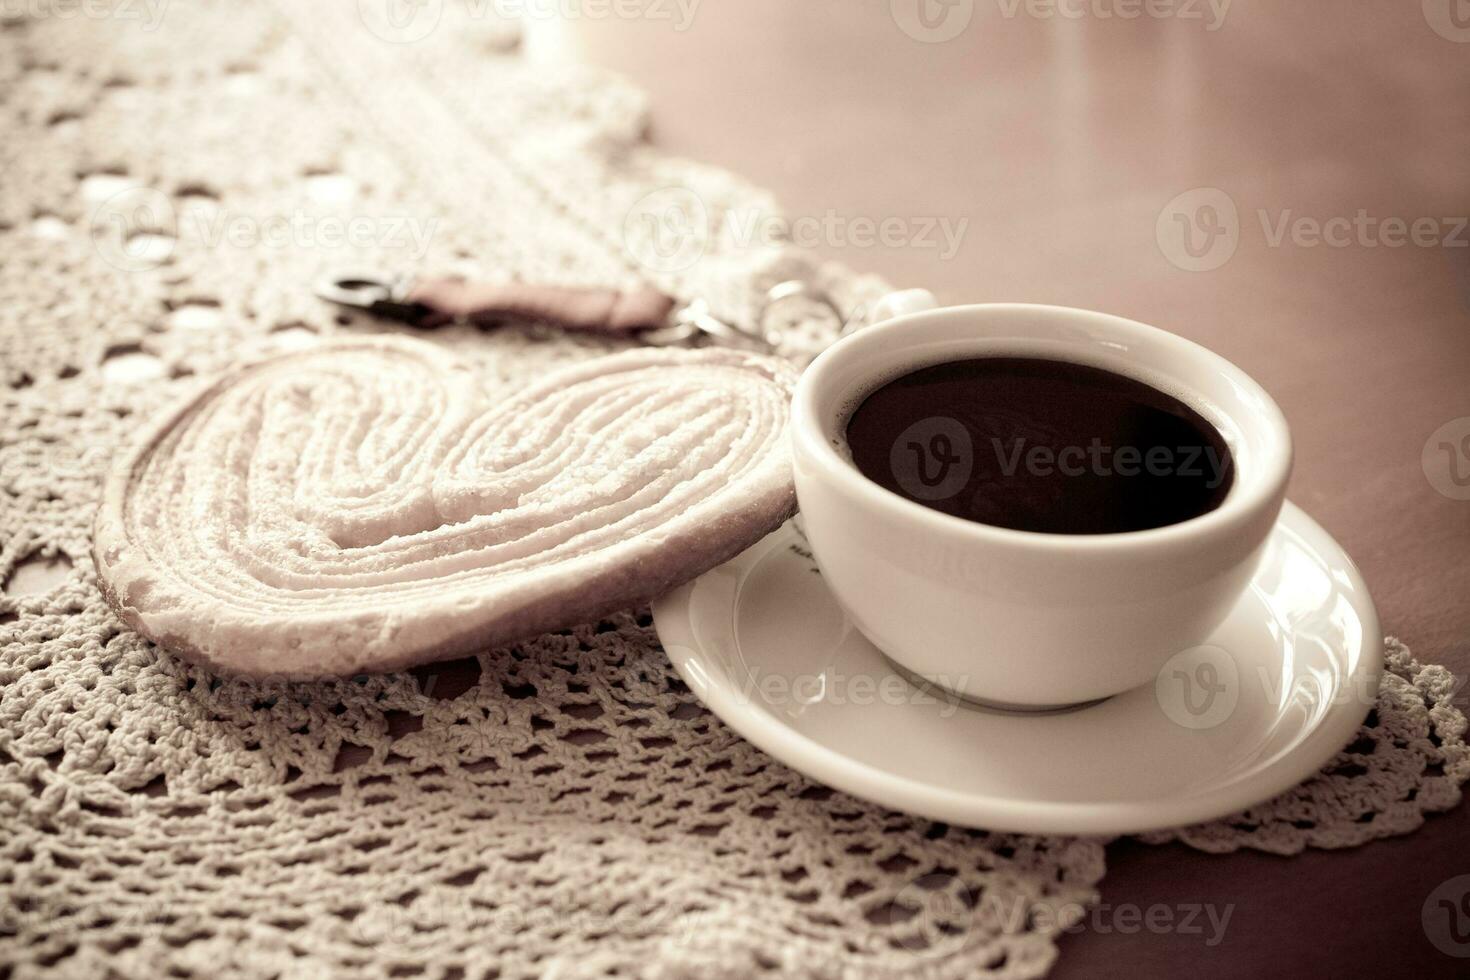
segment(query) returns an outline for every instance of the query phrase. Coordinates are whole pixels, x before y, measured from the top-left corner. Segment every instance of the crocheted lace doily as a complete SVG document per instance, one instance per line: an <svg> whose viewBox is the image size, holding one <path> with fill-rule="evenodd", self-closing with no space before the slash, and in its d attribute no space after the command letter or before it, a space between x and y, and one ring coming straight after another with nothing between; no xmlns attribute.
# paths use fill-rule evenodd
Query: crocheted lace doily
<svg viewBox="0 0 1470 980"><path fill-rule="evenodd" d="M338 973L423 977L797 974L1040 977L1054 960L1056 934L1083 916L1104 873L1104 842L963 832L825 790L743 742L703 709L672 673L644 611L634 611L449 666L314 685L233 681L184 665L121 628L100 597L88 553L90 525L108 458L147 415L247 351L393 327L335 314L309 295L316 274L353 266L618 285L645 279L748 323L767 284L796 274L821 282L850 314L883 290L883 283L812 263L787 246L733 242L717 220L695 263L639 263L625 218L647 194L694 192L711 213L774 205L732 176L659 155L643 142L644 104L628 87L589 71L531 65L490 4L424 4L438 25L423 39L363 4L117 4L110 18L0 15L3 186L0 202L0 750L0 966L16 976L319 976ZM1311 783L1228 821L1154 836L1214 851L1344 846L1414 829L1428 813L1453 807L1470 769L1452 676L1393 643L1381 698L1361 737ZM509 329L494 333L452 328L434 336L483 368L487 385L519 385L549 365L608 351L610 344ZM67 569L59 587L29 592L38 563Z"/></svg>

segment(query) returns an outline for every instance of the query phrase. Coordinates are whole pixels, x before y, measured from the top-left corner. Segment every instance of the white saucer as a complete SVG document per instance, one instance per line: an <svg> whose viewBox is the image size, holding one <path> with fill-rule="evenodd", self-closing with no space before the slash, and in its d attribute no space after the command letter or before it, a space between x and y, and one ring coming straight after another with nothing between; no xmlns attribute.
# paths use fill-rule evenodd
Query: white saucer
<svg viewBox="0 0 1470 980"><path fill-rule="evenodd" d="M741 555L653 604L657 631L674 665L699 698L733 729L770 754L818 781L888 807L959 825L1015 832L1102 835L1145 831L1215 819L1271 797L1306 779L1351 740L1373 704L1382 665L1381 636L1373 604L1357 569L1335 541L1302 511L1287 503L1248 591L1207 645L1179 655L1160 672L1159 682L1076 711L1039 715L1012 714L967 706L912 685L852 626L825 586L797 528L790 523Z"/></svg>

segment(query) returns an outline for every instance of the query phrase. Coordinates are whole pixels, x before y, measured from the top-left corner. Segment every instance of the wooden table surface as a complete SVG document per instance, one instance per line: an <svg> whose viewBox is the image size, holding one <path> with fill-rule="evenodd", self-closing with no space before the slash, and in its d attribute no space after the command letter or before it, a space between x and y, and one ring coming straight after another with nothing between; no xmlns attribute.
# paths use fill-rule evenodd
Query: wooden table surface
<svg viewBox="0 0 1470 980"><path fill-rule="evenodd" d="M1293 425L1298 459L1289 495L1339 539L1365 572L1387 632L1403 638L1421 659L1470 672L1470 500L1470 375L1470 229L1454 217L1470 214L1470 3L1458 0L1347 4L1337 0L1130 3L1126 0L1062 0L1060 7L1017 0L734 0L694 5L686 30L673 20L589 18L540 23L530 41L537 56L581 59L620 70L652 95L656 142L683 155L727 167L774 191L792 216L884 219L901 218L915 241L883 248L831 234L822 250L901 285L925 285L947 302L1028 301L1096 308L1162 326L1220 351L1273 392ZM1281 859L1252 853L1213 857L1180 847L1113 846L1102 896L1107 904L1235 904L1224 941L1210 948L1196 935L1091 930L1064 938L1055 977L1433 977L1470 975L1470 960L1449 958L1429 944L1419 921L1424 900L1442 880L1470 872L1469 820L1464 805L1411 835L1349 851ZM968 220L954 254L919 241L924 218ZM1103 17L1135 8L1170 16Z"/></svg>

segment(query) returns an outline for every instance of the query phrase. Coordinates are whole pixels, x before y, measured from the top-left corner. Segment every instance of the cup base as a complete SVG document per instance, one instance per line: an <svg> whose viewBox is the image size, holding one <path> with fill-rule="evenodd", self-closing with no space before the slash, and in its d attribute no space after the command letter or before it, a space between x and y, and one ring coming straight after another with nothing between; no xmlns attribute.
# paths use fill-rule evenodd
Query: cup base
<svg viewBox="0 0 1470 980"><path fill-rule="evenodd" d="M901 664L879 648L878 652L886 663L911 685L920 690L936 689L957 700L961 706L973 711L1009 715L1049 716L1082 711L1111 699L1106 697L1072 703L1044 705L1017 704L975 697L928 679Z"/></svg>

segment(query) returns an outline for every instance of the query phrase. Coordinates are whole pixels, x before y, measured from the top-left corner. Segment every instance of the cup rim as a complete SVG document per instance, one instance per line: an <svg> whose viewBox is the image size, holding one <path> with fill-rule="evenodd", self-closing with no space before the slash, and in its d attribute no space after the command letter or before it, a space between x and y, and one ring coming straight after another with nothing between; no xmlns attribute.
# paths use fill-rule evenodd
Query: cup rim
<svg viewBox="0 0 1470 980"><path fill-rule="evenodd" d="M1261 511L1283 500L1294 452L1287 422L1277 403L1255 380L1223 356L1173 333L1134 320L1090 310L1045 304L994 303L953 305L902 315L851 334L822 352L801 375L792 401L793 445L799 457L817 467L821 473L870 506L898 515L932 530L978 544L1022 546L1031 549L1096 553L1119 548L1169 547L1236 530ZM972 317L1038 316L1075 320L1160 344L1226 375L1235 387L1249 393L1279 450L1255 463L1265 471L1244 487L1238 481L1217 508L1176 523L1148 529L1096 534L1067 534L1004 528L951 515L909 500L867 478L827 440L817 402L831 374L866 345L875 345L890 335L934 321ZM1231 420L1244 429L1241 418L1231 414Z"/></svg>

